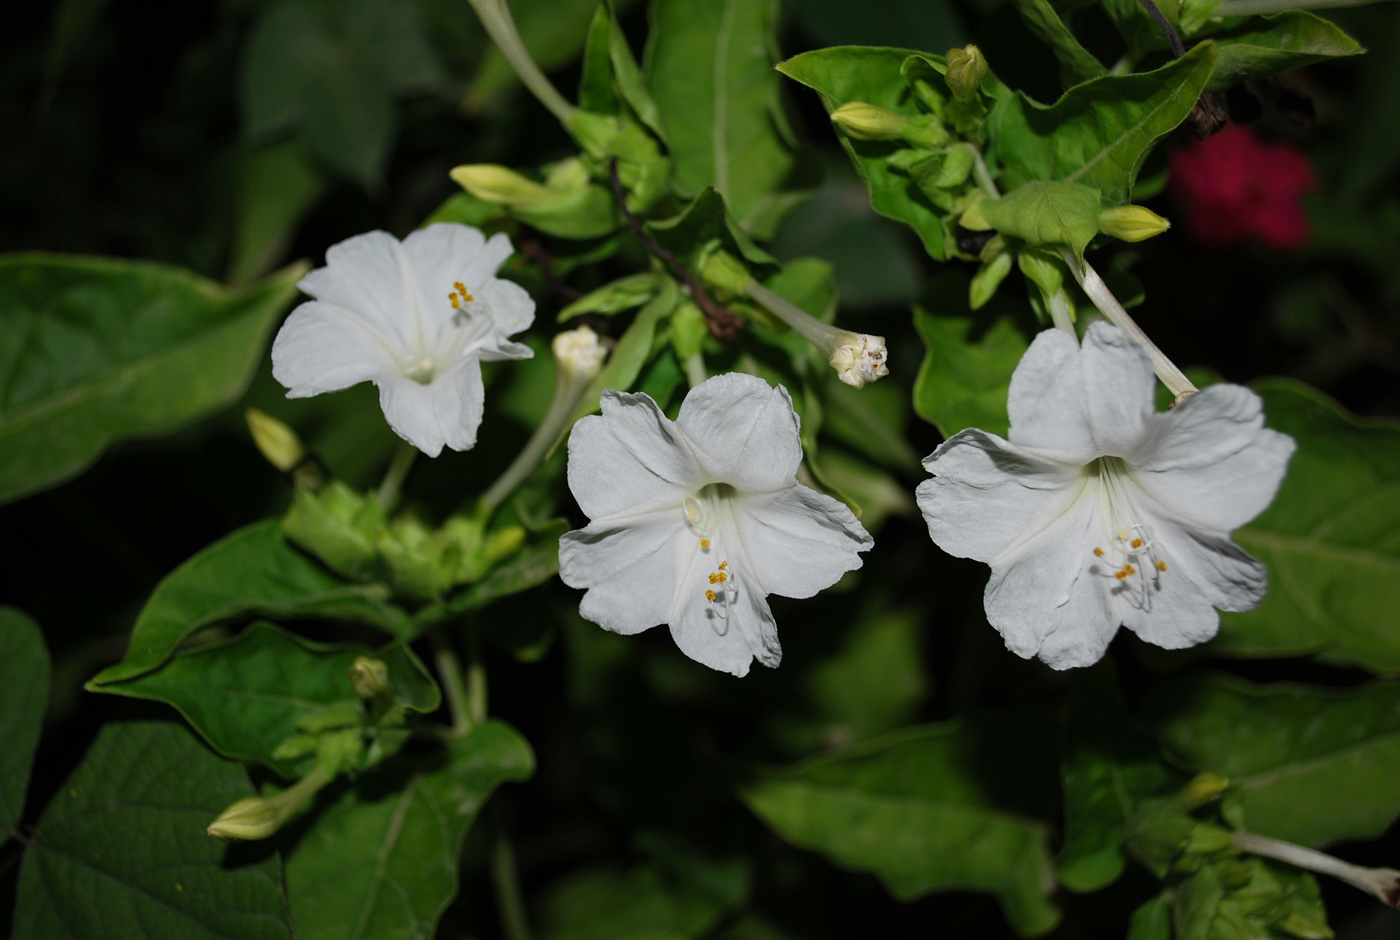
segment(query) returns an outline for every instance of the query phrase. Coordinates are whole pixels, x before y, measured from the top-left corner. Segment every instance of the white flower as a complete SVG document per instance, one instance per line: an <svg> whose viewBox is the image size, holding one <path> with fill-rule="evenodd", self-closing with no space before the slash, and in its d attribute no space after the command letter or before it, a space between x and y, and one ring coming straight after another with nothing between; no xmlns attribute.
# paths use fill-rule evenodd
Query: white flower
<svg viewBox="0 0 1400 940"><path fill-rule="evenodd" d="M674 423L648 395L605 390L602 396L602 415L580 419L569 440L568 478L571 491L592 524L564 535L560 545L561 579L572 587L588 589L579 606L582 616L613 632L631 635L665 622L683 653L717 670L745 676L754 657L771 668L779 664L781 651L766 594L808 598L862 564L858 554L874 542L846 506L795 481L802 454L798 421L787 392L751 375L732 373L711 378L689 392Z"/></svg>
<svg viewBox="0 0 1400 940"><path fill-rule="evenodd" d="M326 266L310 272L297 286L314 299L295 308L278 333L272 351L274 377L289 389L287 397L298 398L339 390L367 380L379 386L381 406L393 431L430 456L437 456L445 445L459 451L473 448L484 408L484 390L479 361L531 358L532 350L506 337L531 326L535 304L521 287L494 275L513 250L507 236L498 233L488 241L478 229L443 222L415 232L402 242L381 230L355 236L328 249Z"/></svg>
<svg viewBox="0 0 1400 940"><path fill-rule="evenodd" d="M1249 610L1264 597L1265 567L1230 541L1228 532L1254 518L1272 501L1295 445L1290 437L1264 428L1260 398L1242 386L1217 384L1192 395L1169 413L1154 413L1154 374L1147 354L1118 328L1095 322L1087 331L1082 348L1062 330L1048 330L1037 337L1014 372L1009 393L1010 441L973 428L955 434L924 462L934 477L918 486L918 500L934 542L951 554L989 563L993 571L983 599L988 618L1014 653L1063 669L1096 663L1121 623L1150 643L1180 649L1209 640L1218 631L1218 609Z"/></svg>

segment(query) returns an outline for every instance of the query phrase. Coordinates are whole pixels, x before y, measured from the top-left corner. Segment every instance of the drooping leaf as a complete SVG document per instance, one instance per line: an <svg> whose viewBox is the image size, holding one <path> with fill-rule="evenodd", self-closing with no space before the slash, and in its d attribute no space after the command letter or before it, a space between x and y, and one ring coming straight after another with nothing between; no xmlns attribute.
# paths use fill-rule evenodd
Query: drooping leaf
<svg viewBox="0 0 1400 940"><path fill-rule="evenodd" d="M314 824L287 853L285 866L288 899L298 938L302 940L399 940L433 937L438 919L458 892L458 864L465 835L492 792L504 781L528 779L534 769L534 757L527 742L507 724L493 720L446 744L444 752L422 758L415 765L404 754L350 786L326 794Z"/></svg>
<svg viewBox="0 0 1400 940"><path fill-rule="evenodd" d="M907 118L920 117L923 113L911 95L901 70L907 57L918 54L908 50L873 47L844 46L815 50L794 57L777 65L780 72L818 92L828 113L849 102L858 101L881 107ZM946 260L942 216L909 176L893 169L887 159L897 148L897 143L854 140L840 133L840 140L868 187L871 206L882 215L910 225L920 237L928 254L936 260Z"/></svg>
<svg viewBox="0 0 1400 940"><path fill-rule="evenodd" d="M1240 27L1211 35L1218 48L1216 67L1208 85L1211 90L1222 90L1250 80L1262 78L1334 58L1357 55L1366 50L1334 23L1303 10L1291 10L1272 15L1248 19Z"/></svg>
<svg viewBox="0 0 1400 940"><path fill-rule="evenodd" d="M1400 608L1400 425L1390 420L1357 420L1321 394L1297 382L1274 380L1258 383L1268 425L1292 436L1299 446L1271 507L1233 537L1269 567L1269 589L1259 608L1244 614L1223 614L1221 634L1209 647L1218 652L1244 656L1317 654L1384 675L1400 675L1400 631L1395 628L1394 611Z"/></svg>
<svg viewBox="0 0 1400 940"><path fill-rule="evenodd" d="M1082 261L1084 247L1097 234L1101 195L1099 191L1090 186L1062 181L1047 181L1035 180L1022 185L998 199L984 201L979 205L984 217L998 232L1020 239L1032 246L1070 247Z"/></svg>
<svg viewBox="0 0 1400 940"><path fill-rule="evenodd" d="M178 653L161 667L125 682L110 682L90 690L164 702L176 708L216 751L229 758L261 762L289 779L304 771L303 761L274 757L277 746L299 733L298 721L335 703L356 701L348 669L359 656L372 656L387 662L390 686L419 712L436 710L440 701L435 685L406 646L395 645L387 659L364 646L313 644L266 622L256 622L234 639Z"/></svg>
<svg viewBox="0 0 1400 940"><path fill-rule="evenodd" d="M90 683L95 687L134 678L165 663L185 637L206 626L259 614L272 617L323 617L369 623L395 636L409 636L413 630L405 613L386 602L388 591L384 585L347 583L286 542L278 520L267 520L242 528L200 552L167 576L157 587L138 617L124 660L102 671Z"/></svg>
<svg viewBox="0 0 1400 940"><path fill-rule="evenodd" d="M1107 74L1107 69L1084 48L1065 24L1058 13L1048 0L1015 0L1015 6L1022 19L1036 36L1051 49L1060 63L1062 83L1067 87Z"/></svg>
<svg viewBox="0 0 1400 940"><path fill-rule="evenodd" d="M1227 796L1238 801L1246 830L1313 847L1337 840L1377 837L1400 813L1400 791L1394 784L1400 773L1400 682L1378 682L1350 692L1289 684L1258 685L1222 675L1209 675L1158 688L1145 712L1167 748L1191 769L1219 774L1231 782Z"/></svg>
<svg viewBox="0 0 1400 940"><path fill-rule="evenodd" d="M1053 928L1061 916L1047 895L1054 882L1046 825L1011 809L994 792L991 782L1035 787L1041 740L1010 733L992 734L987 727L950 724L911 729L763 776L740 795L750 808L787 841L821 853L842 867L874 872L897 898L910 899L938 890L979 890L995 894L1012 926L1023 935L1038 935Z"/></svg>
<svg viewBox="0 0 1400 940"><path fill-rule="evenodd" d="M0 739L6 743L0 749L0 842L7 838L21 819L35 749L38 743L49 694L50 661L41 630L35 622L13 607L0 607Z"/></svg>
<svg viewBox="0 0 1400 940"><path fill-rule="evenodd" d="M1003 170L1002 189L1008 192L1033 180L1060 180L1099 188L1105 208L1128 203L1136 175L1152 146L1188 116L1211 75L1217 55L1213 43L1203 43L1154 72L1126 75L1108 75L1074 86L1052 106L1039 105L1020 91L1000 96L988 119L989 134Z"/></svg>
<svg viewBox="0 0 1400 940"><path fill-rule="evenodd" d="M229 290L177 267L152 263L73 256L22 254L0 257L0 481L0 504L57 484L82 472L114 441L171 432L208 414L236 399L252 378L274 321L296 295L295 286L305 267L290 268L242 290Z"/></svg>
<svg viewBox="0 0 1400 940"><path fill-rule="evenodd" d="M204 828L231 803L255 794L240 765L217 758L177 723L121 722L105 725L81 764L59 789L39 821L20 876L13 936L74 940L164 940L175 937L193 940L290 940L292 934L276 858L240 863L230 859L225 844L207 836Z"/></svg>
<svg viewBox="0 0 1400 940"><path fill-rule="evenodd" d="M797 164L778 100L779 79L773 72L775 57L773 31L778 9L776 0L656 0L651 7L653 31L649 40L647 77L674 161L676 189L683 198L697 196L706 186L714 186L723 196L741 227L759 238L769 237L783 213L785 183Z"/></svg>

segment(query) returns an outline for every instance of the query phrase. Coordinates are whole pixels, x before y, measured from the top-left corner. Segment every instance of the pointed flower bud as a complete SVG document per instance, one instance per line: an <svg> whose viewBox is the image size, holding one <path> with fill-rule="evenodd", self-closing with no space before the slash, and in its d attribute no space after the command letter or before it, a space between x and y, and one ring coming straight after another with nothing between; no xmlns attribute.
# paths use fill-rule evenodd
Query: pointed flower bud
<svg viewBox="0 0 1400 940"><path fill-rule="evenodd" d="M492 164L459 165L450 171L451 178L474 196L488 203L515 208L532 208L558 197L558 193L506 167Z"/></svg>
<svg viewBox="0 0 1400 940"><path fill-rule="evenodd" d="M389 691L388 665L382 661L361 656L355 659L348 671L355 693L361 699L370 700Z"/></svg>
<svg viewBox="0 0 1400 940"><path fill-rule="evenodd" d="M960 49L950 49L945 56L947 68L945 79L955 98L961 101L967 101L973 98L989 70L986 60L977 46L970 44Z"/></svg>
<svg viewBox="0 0 1400 940"><path fill-rule="evenodd" d="M1109 235L1128 242L1139 242L1160 234L1172 227L1169 221L1144 207L1135 205L1125 205L1104 210L1099 214L1097 219L1100 230Z"/></svg>
<svg viewBox="0 0 1400 940"><path fill-rule="evenodd" d="M907 119L884 108L863 102L853 101L842 105L831 113L830 118L850 137L860 140L886 141L901 138Z"/></svg>
<svg viewBox="0 0 1400 940"><path fill-rule="evenodd" d="M281 472L286 473L292 470L306 458L306 451L298 436L289 426L256 409L247 409L246 419L255 444L264 457Z"/></svg>
<svg viewBox="0 0 1400 940"><path fill-rule="evenodd" d="M1191 811L1218 799L1229 788L1229 781L1217 774L1205 772L1192 779L1177 795L1177 803L1184 810Z"/></svg>
<svg viewBox="0 0 1400 940"><path fill-rule="evenodd" d="M258 840L271 837L307 802L333 778L318 764L298 782L282 792L266 797L249 797L236 801L224 810L207 828L208 835L221 840Z"/></svg>

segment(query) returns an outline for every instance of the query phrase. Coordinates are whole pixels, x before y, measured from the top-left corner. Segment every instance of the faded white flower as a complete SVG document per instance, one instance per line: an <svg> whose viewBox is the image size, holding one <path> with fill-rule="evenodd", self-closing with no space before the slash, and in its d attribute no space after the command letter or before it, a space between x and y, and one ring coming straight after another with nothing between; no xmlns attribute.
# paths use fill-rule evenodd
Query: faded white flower
<svg viewBox="0 0 1400 940"><path fill-rule="evenodd" d="M690 657L717 670L745 676L753 658L773 668L782 656L767 594L808 598L862 564L858 554L874 542L845 504L795 482L802 454L797 418L786 390L751 375L732 373L711 378L690 391L673 423L649 396L606 390L602 396L602 415L583 418L574 427L569 443L568 479L571 490L591 524L563 536L560 546L561 579L572 587L588 589L579 606L582 616L615 633L633 634L666 622L679 648Z"/></svg>
<svg viewBox="0 0 1400 940"><path fill-rule="evenodd" d="M934 542L951 554L989 563L993 572L984 594L985 612L1012 651L1025 658L1038 656L1057 670L1089 665L1100 659L1120 624L1157 646L1177 649L1205 642L1217 633L1219 610L1250 610L1264 597L1266 568L1230 541L1229 532L1254 518L1272 501L1295 445L1290 437L1264 428L1260 398L1246 387L1216 384L1191 396L1169 413L1153 411L1154 374L1149 356L1122 331L1103 322L1090 325L1081 348L1066 332L1049 329L1036 338L1014 372L1009 393L1010 441L974 428L955 434L924 462L934 477L918 486L918 500Z"/></svg>
<svg viewBox="0 0 1400 940"><path fill-rule="evenodd" d="M473 448L485 407L480 361L530 358L532 350L506 337L532 325L535 304L520 286L494 276L513 251L508 237L500 233L487 240L478 229L442 222L410 234L402 243L382 230L355 236L328 249L326 266L310 272L298 286L314 299L295 308L278 333L272 351L274 377L289 389L288 398L308 397L372 380L379 388L381 408L393 430L429 456L437 456L445 445L458 451Z"/></svg>

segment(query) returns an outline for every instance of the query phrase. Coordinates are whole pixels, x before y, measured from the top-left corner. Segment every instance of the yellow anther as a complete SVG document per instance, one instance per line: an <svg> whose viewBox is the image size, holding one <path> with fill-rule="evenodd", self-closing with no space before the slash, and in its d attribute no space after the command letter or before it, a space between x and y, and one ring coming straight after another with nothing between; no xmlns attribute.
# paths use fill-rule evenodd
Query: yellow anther
<svg viewBox="0 0 1400 940"><path fill-rule="evenodd" d="M702 538L701 543L701 548L707 550L709 549L710 545L710 540L706 538Z"/></svg>
<svg viewBox="0 0 1400 940"><path fill-rule="evenodd" d="M448 295L452 306L455 309L460 309L460 302L457 293L454 292Z"/></svg>
<svg viewBox="0 0 1400 940"><path fill-rule="evenodd" d="M1155 566L1159 571L1163 572L1167 571L1167 564L1163 561L1159 560L1155 562Z"/></svg>
<svg viewBox="0 0 1400 940"><path fill-rule="evenodd" d="M722 583L727 581L727 574L724 572L718 572L717 577L718 581Z"/></svg>
<svg viewBox="0 0 1400 940"><path fill-rule="evenodd" d="M686 509L688 515L691 520L694 521L698 519L696 507L692 506L687 506Z"/></svg>
<svg viewBox="0 0 1400 940"><path fill-rule="evenodd" d="M1141 538L1136 538L1130 543L1132 548L1136 549L1141 548L1144 543Z"/></svg>
<svg viewBox="0 0 1400 940"><path fill-rule="evenodd" d="M723 560L718 567L720 571L724 571L727 568L728 562L727 560Z"/></svg>
<svg viewBox="0 0 1400 940"><path fill-rule="evenodd" d="M1128 574L1126 570L1121 570L1116 572L1114 576L1116 579L1121 581L1127 578Z"/></svg>
<svg viewBox="0 0 1400 940"><path fill-rule="evenodd" d="M1104 558L1104 551L1098 547L1093 548L1093 554L1097 557Z"/></svg>
<svg viewBox="0 0 1400 940"><path fill-rule="evenodd" d="M705 595L708 601L713 602L716 600L716 595L715 591L711 589L707 589L705 592Z"/></svg>
<svg viewBox="0 0 1400 940"><path fill-rule="evenodd" d="M718 573L711 573L708 577L709 583L714 584L719 583L722 579L722 575Z"/></svg>

